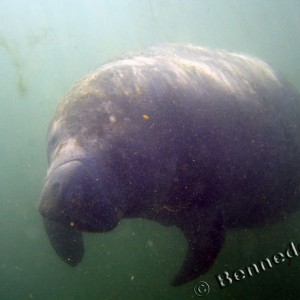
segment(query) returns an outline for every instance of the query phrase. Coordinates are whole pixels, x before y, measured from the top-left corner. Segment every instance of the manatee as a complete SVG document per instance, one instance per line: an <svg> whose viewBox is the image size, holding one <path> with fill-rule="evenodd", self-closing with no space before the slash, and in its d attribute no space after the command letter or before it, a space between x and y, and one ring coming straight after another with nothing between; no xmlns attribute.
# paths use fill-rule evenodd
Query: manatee
<svg viewBox="0 0 300 300"><path fill-rule="evenodd" d="M71 266L76 266L82 260L84 253L82 232L106 232L115 228L123 218L143 218L155 221L166 226L176 226L183 232L188 244L187 254L182 266L172 283L175 287L193 280L208 271L213 264L222 248L226 231L235 228L261 226L284 219L299 208L300 158L300 96L282 76L263 61L244 55L190 45L171 45L153 47L106 64L88 75L72 88L59 105L49 128L47 139L49 166L39 204L39 208L49 240L60 258Z"/></svg>

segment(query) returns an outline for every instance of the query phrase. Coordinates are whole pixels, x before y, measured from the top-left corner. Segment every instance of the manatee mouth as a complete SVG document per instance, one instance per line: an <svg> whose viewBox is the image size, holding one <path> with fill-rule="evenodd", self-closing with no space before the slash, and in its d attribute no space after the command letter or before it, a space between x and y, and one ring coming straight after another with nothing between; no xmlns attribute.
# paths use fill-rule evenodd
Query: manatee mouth
<svg viewBox="0 0 300 300"><path fill-rule="evenodd" d="M52 221L44 218L44 226L50 242L55 251L60 258L69 265L74 267L82 260L84 253L84 246L82 234L79 230L69 228L58 222Z"/></svg>

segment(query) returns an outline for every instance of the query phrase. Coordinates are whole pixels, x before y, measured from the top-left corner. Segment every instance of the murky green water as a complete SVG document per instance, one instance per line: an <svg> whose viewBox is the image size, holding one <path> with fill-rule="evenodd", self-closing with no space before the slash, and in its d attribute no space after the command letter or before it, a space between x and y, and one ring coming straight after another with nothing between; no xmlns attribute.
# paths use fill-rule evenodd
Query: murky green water
<svg viewBox="0 0 300 300"><path fill-rule="evenodd" d="M295 86L300 86L300 2L296 0L242 1L161 0L75 1L1 0L0 5L0 135L0 300L39 299L45 300L62 299L197 299L194 289L195 281L177 288L170 287L169 281L179 268L184 258L187 245L183 236L176 228L165 228L153 222L142 220L124 220L114 231L103 234L85 234L86 253L84 260L77 268L69 268L55 255L44 232L41 218L36 209L47 166L45 139L48 125L58 102L74 83L87 73L103 63L130 51L135 51L149 45L171 42L190 43L246 53L262 58L284 73ZM260 274L220 289L214 276L225 271L232 272L286 249L291 241L299 245L300 213L296 213L283 222L255 229L235 230L227 235L225 245L212 269L200 279L210 284L210 293L205 299L298 299L300 295L299 277L300 271L300 257L296 257Z"/></svg>

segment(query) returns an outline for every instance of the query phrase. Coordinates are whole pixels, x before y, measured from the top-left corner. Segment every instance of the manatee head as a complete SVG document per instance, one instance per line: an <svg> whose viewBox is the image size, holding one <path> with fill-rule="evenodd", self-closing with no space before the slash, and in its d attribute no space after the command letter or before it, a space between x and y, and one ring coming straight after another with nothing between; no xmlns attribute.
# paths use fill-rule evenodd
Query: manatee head
<svg viewBox="0 0 300 300"><path fill-rule="evenodd" d="M46 179L39 206L39 210L44 217L50 220L58 222L68 227L74 228L81 231L98 232L103 232L113 229L118 223L118 210L112 203L104 191L106 186L100 176L95 175L89 170L89 166L79 160L71 160L60 165L51 170Z"/></svg>
<svg viewBox="0 0 300 300"><path fill-rule="evenodd" d="M43 217L46 231L53 247L59 256L66 262L72 266L74 266L81 261L84 252L83 241L81 231L94 232L103 232L111 230L119 223L122 213L116 202L119 196L116 192L116 186L111 174L99 161L88 157L88 156L76 158L63 155L50 164L39 204L39 211Z"/></svg>

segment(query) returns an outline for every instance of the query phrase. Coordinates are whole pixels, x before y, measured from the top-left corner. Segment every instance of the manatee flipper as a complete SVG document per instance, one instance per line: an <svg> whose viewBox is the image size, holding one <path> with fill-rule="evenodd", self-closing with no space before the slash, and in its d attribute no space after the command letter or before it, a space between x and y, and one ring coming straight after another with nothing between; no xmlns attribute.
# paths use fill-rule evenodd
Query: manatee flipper
<svg viewBox="0 0 300 300"><path fill-rule="evenodd" d="M71 266L75 266L82 260L84 252L84 247L82 234L81 232L71 228L69 228L57 222L44 219L44 224L46 232L51 243L56 252L61 259Z"/></svg>
<svg viewBox="0 0 300 300"><path fill-rule="evenodd" d="M183 232L188 243L188 250L183 264L178 274L174 278L171 283L174 286L178 286L196 278L208 271L211 266L217 257L222 247L225 237L225 229L223 223L223 219L218 213L216 216L212 216L211 212L206 214L194 214L188 217L189 221L187 225L183 222L177 225Z"/></svg>

